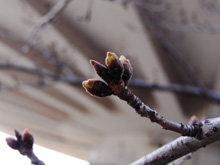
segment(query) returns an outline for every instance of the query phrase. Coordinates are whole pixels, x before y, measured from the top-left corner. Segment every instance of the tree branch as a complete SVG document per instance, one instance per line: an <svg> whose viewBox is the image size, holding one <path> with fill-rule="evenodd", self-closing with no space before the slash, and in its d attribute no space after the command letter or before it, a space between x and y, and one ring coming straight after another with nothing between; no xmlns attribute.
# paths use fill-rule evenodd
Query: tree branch
<svg viewBox="0 0 220 165"><path fill-rule="evenodd" d="M135 87L148 89L155 90L166 91L178 93L184 94L188 94L193 96L197 96L211 101L215 103L216 103L220 104L220 93L210 90L207 89L205 93L204 94L204 90L200 87L196 86L185 85L177 84L168 84L154 83L150 83L141 79L136 78L136 79L131 80L129 84L129 87Z"/></svg>
<svg viewBox="0 0 220 165"><path fill-rule="evenodd" d="M64 76L54 73L42 68L29 68L27 67L14 64L2 63L0 63L0 69L10 70L23 72L26 73L33 75L39 76L41 77L45 77L49 78L54 81L58 81L67 83L77 85L81 85L82 79L79 78L74 76L75 77Z"/></svg>
<svg viewBox="0 0 220 165"><path fill-rule="evenodd" d="M180 123L178 123L168 120L146 105L136 96L128 89L127 85L131 78L133 73L133 70L129 60L122 56L119 59L116 54L107 51L107 56L105 60L105 66L96 61L92 60L90 62L96 71L96 72L105 82L98 80L90 79L83 82L83 86L89 94L99 97L103 97L113 95L117 96L121 99L125 101L132 107L133 107L140 116L148 118L153 122L157 123L164 129L173 131L179 133L184 136L187 136L200 138L201 130L201 123L196 123L193 125L187 125Z"/></svg>
<svg viewBox="0 0 220 165"><path fill-rule="evenodd" d="M194 152L203 147L210 144L220 140L220 117L216 118L210 119L207 119L201 122L202 126L202 132L201 139L199 139L191 137L181 137L165 145L153 152L147 155L132 163L130 164L133 165L156 165L161 164L159 165L164 165L189 153Z"/></svg>
<svg viewBox="0 0 220 165"><path fill-rule="evenodd" d="M152 4L145 2L144 2L140 0L110 0L108 1L113 1L119 3L123 5L127 5L128 4L140 7L145 10L152 12L161 12L165 10L166 10L166 5L164 3L160 4Z"/></svg>
<svg viewBox="0 0 220 165"><path fill-rule="evenodd" d="M31 33L28 39L26 44L22 47L22 52L26 53L27 52L29 51L31 47L35 44L37 37L37 35L42 28L51 23L58 14L68 5L71 0L59 0L55 6L51 8L51 10L45 15L34 25Z"/></svg>
<svg viewBox="0 0 220 165"><path fill-rule="evenodd" d="M129 87L134 88L142 88L146 89L155 90L165 91L174 92L182 94L188 94L194 96L195 96L209 100L213 102L214 103L220 104L220 93L211 90L207 90L205 94L202 89L200 87L196 87L184 85L176 84L169 84L151 83L138 78L131 80L129 83ZM70 84L71 85L81 86L81 84L84 79L79 77L73 76L62 75L55 73L52 72L45 69L39 68L29 68L27 67L14 64L6 63L0 63L0 69L6 70L10 70L23 72L29 74L38 76L48 78L55 82L58 81ZM17 86L12 88L11 87L7 88L5 88L5 91L18 90ZM29 83L25 84L24 82L24 85L33 86L39 87L39 83L33 84L34 83L29 84ZM3 89L2 87L1 90Z"/></svg>

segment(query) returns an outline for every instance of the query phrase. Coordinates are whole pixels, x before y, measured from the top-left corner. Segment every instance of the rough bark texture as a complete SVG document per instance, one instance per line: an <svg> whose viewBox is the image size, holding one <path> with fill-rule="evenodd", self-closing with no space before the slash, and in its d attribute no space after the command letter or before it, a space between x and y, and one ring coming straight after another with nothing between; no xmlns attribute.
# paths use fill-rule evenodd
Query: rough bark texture
<svg viewBox="0 0 220 165"><path fill-rule="evenodd" d="M165 145L153 152L141 158L133 163L130 164L133 165L156 165L161 164L159 165L164 165L191 152L193 152L197 150L202 147L204 147L207 145L220 140L220 117L216 118L210 119L207 119L201 122L202 124L202 133L201 138L200 140L196 138L190 137L181 137Z"/></svg>
<svg viewBox="0 0 220 165"><path fill-rule="evenodd" d="M155 122L160 125L161 125L163 129L170 130L179 133L184 136L198 137L199 138L201 130L200 131L201 124L199 123L192 126L191 125L187 125L180 123L176 123L172 121L168 120L159 114L157 112L146 105L136 96L126 87L122 89L120 93L117 94L117 96L121 99L125 101L132 107L136 110L137 113L143 117L146 117L150 119L152 121L150 122Z"/></svg>

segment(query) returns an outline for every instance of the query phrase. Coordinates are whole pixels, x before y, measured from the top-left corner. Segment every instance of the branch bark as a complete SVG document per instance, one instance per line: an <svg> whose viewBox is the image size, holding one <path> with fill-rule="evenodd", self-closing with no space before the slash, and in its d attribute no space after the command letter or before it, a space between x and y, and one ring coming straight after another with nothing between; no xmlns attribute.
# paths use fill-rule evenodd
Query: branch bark
<svg viewBox="0 0 220 165"><path fill-rule="evenodd" d="M164 165L189 153L194 152L203 147L210 144L220 140L220 117L217 118L207 119L201 122L202 124L202 133L201 138L200 140L196 138L190 137L181 137L165 145L153 152L147 155L132 163L130 164L133 165L156 165L161 164L159 165Z"/></svg>

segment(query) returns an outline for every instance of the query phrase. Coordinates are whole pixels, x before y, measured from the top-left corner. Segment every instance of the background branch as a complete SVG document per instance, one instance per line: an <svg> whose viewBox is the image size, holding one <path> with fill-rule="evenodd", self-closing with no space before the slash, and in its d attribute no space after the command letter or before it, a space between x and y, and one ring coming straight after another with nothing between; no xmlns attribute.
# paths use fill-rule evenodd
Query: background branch
<svg viewBox="0 0 220 165"><path fill-rule="evenodd" d="M37 36L40 30L42 30L42 28L51 23L52 23L56 16L68 5L71 0L59 0L55 6L51 8L51 9L47 14L42 17L41 18L33 27L33 29L29 37L28 38L27 42L22 48L22 52L27 53L30 49L35 43L37 38Z"/></svg>
<svg viewBox="0 0 220 165"><path fill-rule="evenodd" d="M204 93L202 88L194 86L175 84L171 84L151 83L141 79L135 78L129 82L129 87L134 88L141 88L153 90L165 91L178 93L183 94L187 94L198 97L206 99L211 101L214 103L220 104L220 93L210 90L208 90ZM14 64L6 63L0 63L0 69L5 70L10 70L22 72L42 77L48 78L53 82L63 82L72 85L81 86L82 82L85 78L81 77L78 77L74 75L72 76L64 75L52 72L44 68L37 68L39 67L33 68L29 68L27 67ZM29 86L34 86L36 87L43 86L38 83L25 83ZM17 90L18 86L14 87L10 87L6 88L5 89L5 91ZM1 88L2 91L4 88Z"/></svg>

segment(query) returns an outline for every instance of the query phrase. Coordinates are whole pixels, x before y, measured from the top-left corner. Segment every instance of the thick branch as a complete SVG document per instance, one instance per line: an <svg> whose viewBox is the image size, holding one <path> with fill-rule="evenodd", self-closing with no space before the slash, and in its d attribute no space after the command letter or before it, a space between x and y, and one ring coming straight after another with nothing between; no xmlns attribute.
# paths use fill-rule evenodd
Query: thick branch
<svg viewBox="0 0 220 165"><path fill-rule="evenodd" d="M153 152L147 155L132 163L130 164L133 165L156 165L161 164L159 165L164 165L191 152L193 152L197 150L202 147L204 147L207 145L220 140L220 117L216 118L210 119L207 119L201 122L202 124L202 136L201 134L202 139L198 139L190 137L181 137L165 145Z"/></svg>

